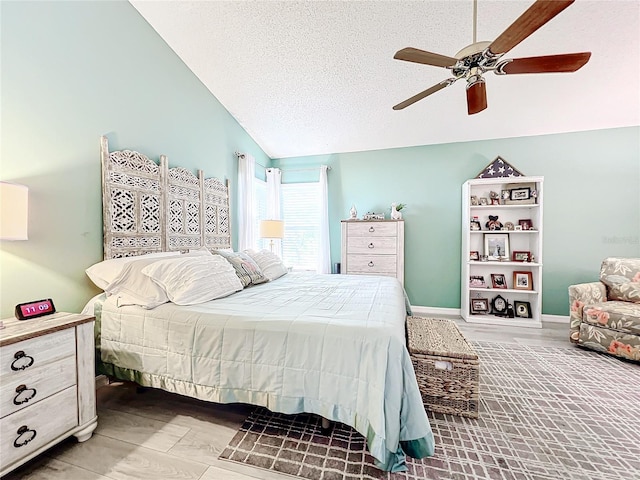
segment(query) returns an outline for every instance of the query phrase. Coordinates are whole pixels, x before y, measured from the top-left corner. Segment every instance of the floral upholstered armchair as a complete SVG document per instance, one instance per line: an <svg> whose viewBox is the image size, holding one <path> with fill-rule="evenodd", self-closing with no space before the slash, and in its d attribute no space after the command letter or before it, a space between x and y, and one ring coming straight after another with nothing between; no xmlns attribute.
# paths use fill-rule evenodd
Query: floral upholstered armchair
<svg viewBox="0 0 640 480"><path fill-rule="evenodd" d="M640 361L640 259L626 258L606 258L601 265L600 281L569 286L570 312L570 341L583 346L631 360Z"/></svg>

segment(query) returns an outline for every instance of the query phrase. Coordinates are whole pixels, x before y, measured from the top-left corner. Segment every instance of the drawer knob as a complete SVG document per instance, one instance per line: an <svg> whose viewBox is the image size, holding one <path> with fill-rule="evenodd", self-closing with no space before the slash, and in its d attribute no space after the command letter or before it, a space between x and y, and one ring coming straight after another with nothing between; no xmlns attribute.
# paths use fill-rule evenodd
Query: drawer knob
<svg viewBox="0 0 640 480"><path fill-rule="evenodd" d="M34 398L37 392L35 388L27 388L25 384L20 384L15 390L17 394L13 400L14 405L19 405L25 403Z"/></svg>
<svg viewBox="0 0 640 480"><path fill-rule="evenodd" d="M34 358L25 354L24 351L19 351L14 354L14 360L11 364L11 369L14 371L24 370L34 364Z"/></svg>
<svg viewBox="0 0 640 480"><path fill-rule="evenodd" d="M17 448L24 446L34 439L37 434L36 430L30 430L26 425L22 425L17 431L18 436L13 443L14 447Z"/></svg>
<svg viewBox="0 0 640 480"><path fill-rule="evenodd" d="M374 231L375 233L375 230L373 226L372 225L369 229L369 232L373 233Z"/></svg>
<svg viewBox="0 0 640 480"><path fill-rule="evenodd" d="M374 248L374 244L373 243L369 243L368 247L369 249L373 249Z"/></svg>
<svg viewBox="0 0 640 480"><path fill-rule="evenodd" d="M369 267L374 267L374 262L372 261L371 260L368 264Z"/></svg>

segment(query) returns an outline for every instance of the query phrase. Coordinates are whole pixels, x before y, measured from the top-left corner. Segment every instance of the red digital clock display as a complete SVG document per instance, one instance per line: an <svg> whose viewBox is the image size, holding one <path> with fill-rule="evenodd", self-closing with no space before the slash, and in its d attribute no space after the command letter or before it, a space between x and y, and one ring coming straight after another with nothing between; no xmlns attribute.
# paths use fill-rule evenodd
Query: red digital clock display
<svg viewBox="0 0 640 480"><path fill-rule="evenodd" d="M15 309L15 316L20 320L24 320L50 314L55 313L55 308L52 299L44 299L42 300L35 301L17 305Z"/></svg>

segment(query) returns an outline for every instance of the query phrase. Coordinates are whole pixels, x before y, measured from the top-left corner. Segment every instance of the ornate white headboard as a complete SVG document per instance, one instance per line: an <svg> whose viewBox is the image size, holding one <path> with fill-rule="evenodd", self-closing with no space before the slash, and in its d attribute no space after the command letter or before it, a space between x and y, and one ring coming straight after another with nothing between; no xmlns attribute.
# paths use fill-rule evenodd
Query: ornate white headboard
<svg viewBox="0 0 640 480"><path fill-rule="evenodd" d="M230 196L229 187L216 178L204 178L204 173L199 169L197 178L192 172L180 167L168 169L167 157L161 155L159 165L141 153L128 150L109 152L107 137L101 137L102 183L104 246L104 259L141 255L154 252L196 249L204 246L211 250L231 247L231 231L229 201Z"/></svg>

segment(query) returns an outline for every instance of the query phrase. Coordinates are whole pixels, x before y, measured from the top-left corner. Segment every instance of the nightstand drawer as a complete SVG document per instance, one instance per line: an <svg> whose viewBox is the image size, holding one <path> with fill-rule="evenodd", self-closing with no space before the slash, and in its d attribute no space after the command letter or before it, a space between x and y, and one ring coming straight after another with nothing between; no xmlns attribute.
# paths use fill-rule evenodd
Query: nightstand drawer
<svg viewBox="0 0 640 480"><path fill-rule="evenodd" d="M0 385L0 419L24 408L31 406L58 392L76 384L76 357L73 355L39 367L34 370L27 370L19 376L11 377Z"/></svg>
<svg viewBox="0 0 640 480"><path fill-rule="evenodd" d="M393 274L395 277L397 264L395 255L347 255L347 274Z"/></svg>
<svg viewBox="0 0 640 480"><path fill-rule="evenodd" d="M0 382L3 386L6 382L10 382L39 367L65 357L75 356L76 346L74 327L67 329L4 346L0 350ZM32 322L40 320L26 320Z"/></svg>
<svg viewBox="0 0 640 480"><path fill-rule="evenodd" d="M397 248L397 237L348 237L347 246L349 254L365 254L369 255L374 254L378 254L395 255Z"/></svg>
<svg viewBox="0 0 640 480"><path fill-rule="evenodd" d="M30 454L78 425L77 414L78 410L77 403L77 391L75 387L71 387L40 402L6 417L0 420L0 448L2 452L2 469L17 460Z"/></svg>
<svg viewBox="0 0 640 480"><path fill-rule="evenodd" d="M364 223L352 222L347 222L347 230L348 236L365 236L369 237L386 236L397 236L397 227L396 222L368 222Z"/></svg>

